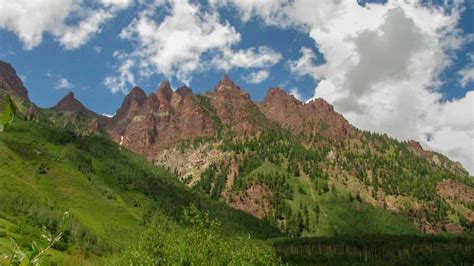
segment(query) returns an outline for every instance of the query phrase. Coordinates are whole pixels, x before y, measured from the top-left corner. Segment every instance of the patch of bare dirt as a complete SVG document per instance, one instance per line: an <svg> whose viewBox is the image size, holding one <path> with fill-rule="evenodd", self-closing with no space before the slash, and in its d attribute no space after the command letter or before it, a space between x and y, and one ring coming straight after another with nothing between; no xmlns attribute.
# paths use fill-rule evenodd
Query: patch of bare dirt
<svg viewBox="0 0 474 266"><path fill-rule="evenodd" d="M235 194L230 196L228 200L228 204L232 207L243 211L250 214L255 217L261 219L265 217L271 211L272 207L272 202L273 194L270 188L265 185L253 183L250 187L244 191L235 193Z"/></svg>

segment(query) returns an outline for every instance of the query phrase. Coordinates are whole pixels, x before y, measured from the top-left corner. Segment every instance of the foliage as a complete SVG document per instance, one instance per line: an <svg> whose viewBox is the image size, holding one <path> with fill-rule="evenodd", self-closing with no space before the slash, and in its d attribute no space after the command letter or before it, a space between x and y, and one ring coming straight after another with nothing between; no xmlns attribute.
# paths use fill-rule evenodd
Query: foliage
<svg viewBox="0 0 474 266"><path fill-rule="evenodd" d="M402 236L386 235L365 235L363 236L342 236L329 238L325 237L293 239L283 238L273 240L275 248L285 263L300 265L301 264L361 265L363 264L376 265L471 265L474 261L474 239L470 237L446 236L418 236L406 235Z"/></svg>
<svg viewBox="0 0 474 266"><path fill-rule="evenodd" d="M13 121L15 117L16 112L16 108L15 105L10 97L7 94L6 98L6 102L4 105L3 111L0 115L1 120L0 121L0 132L2 132L8 128Z"/></svg>
<svg viewBox="0 0 474 266"><path fill-rule="evenodd" d="M211 219L208 213L199 212L196 206L192 205L183 211L183 226L178 226L162 216L156 217L154 221L149 225L136 244L132 245L121 259L121 263L125 265L233 265L277 265L279 261L271 246L267 242L260 241L247 237L232 237L234 238L223 237L219 232L221 228L220 222L215 219Z"/></svg>
<svg viewBox="0 0 474 266"><path fill-rule="evenodd" d="M43 224L51 232L58 232L61 215L66 209L70 211L71 221L60 241L56 243L51 251L52 256L47 258L47 263L82 263L102 257L110 256L126 247L130 239L142 232L149 221L159 213L171 224L179 224L183 219L183 209L193 202L199 210L208 213L210 219L217 220L221 223L219 231L220 237L241 239L249 234L254 239L273 237L281 235L276 228L247 214L229 207L223 203L217 202L191 190L177 180L176 176L164 169L153 165L141 157L124 149L120 150L118 145L101 136L78 136L70 132L58 130L42 123L36 124L29 121L19 121L0 137L0 223L4 220L13 225L6 230L0 229L0 253L5 252L5 239L14 236L22 250L31 250L30 242L39 241Z"/></svg>
<svg viewBox="0 0 474 266"><path fill-rule="evenodd" d="M21 250L21 247L19 246L14 238L11 238L12 245L13 247L10 256L5 258L9 261L8 265L17 265L26 262L30 265L39 265L42 258L46 253L50 249L57 243L60 241L67 228L69 220L69 212L64 212L62 223L58 233L55 236L44 227L42 236L47 242L46 247L40 247L35 240L31 245L31 252Z"/></svg>

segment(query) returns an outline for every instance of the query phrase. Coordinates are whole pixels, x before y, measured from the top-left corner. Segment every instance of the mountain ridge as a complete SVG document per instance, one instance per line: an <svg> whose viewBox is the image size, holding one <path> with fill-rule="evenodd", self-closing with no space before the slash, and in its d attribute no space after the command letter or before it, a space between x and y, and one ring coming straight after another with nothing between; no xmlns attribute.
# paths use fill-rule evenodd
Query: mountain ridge
<svg viewBox="0 0 474 266"><path fill-rule="evenodd" d="M331 213L331 208L343 208L347 212L361 204L364 215L373 216L371 208L384 209L411 221L422 232L437 233L445 231L471 230L474 217L470 197L463 197L464 201L454 200L451 192L462 188L472 195L472 180L462 166L443 155L425 150L416 141L399 142L383 134L375 134L355 128L325 100L318 98L304 104L280 88L271 88L262 102L253 102L249 94L225 75L214 88L203 95L193 93L190 88L183 86L174 91L168 81L163 81L154 93L147 95L140 87L135 87L128 93L112 119L92 112L70 93L50 109L38 109L35 119L48 122L59 128L69 130L81 135L103 134L119 144L174 172L189 187L262 219L267 219L283 231L300 236L312 236L320 234L337 234L337 229L330 228L334 213L324 218L320 218L321 209ZM0 88L6 94L16 88L24 96L22 83L16 82L16 87ZM333 206L332 200L342 203Z"/></svg>

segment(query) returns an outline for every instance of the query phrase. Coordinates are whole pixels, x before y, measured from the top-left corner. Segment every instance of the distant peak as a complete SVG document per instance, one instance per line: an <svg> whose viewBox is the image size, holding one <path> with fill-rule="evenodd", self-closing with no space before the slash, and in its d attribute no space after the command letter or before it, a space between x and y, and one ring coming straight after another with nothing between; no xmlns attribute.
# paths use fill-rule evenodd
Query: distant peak
<svg viewBox="0 0 474 266"><path fill-rule="evenodd" d="M292 95L287 92L279 87L274 87L276 88L271 88L269 89L265 98L264 101L265 102L272 104L276 102L280 102L280 104L288 104L292 103L296 104L301 105L302 103Z"/></svg>
<svg viewBox="0 0 474 266"><path fill-rule="evenodd" d="M167 80L165 80L161 82L159 87L159 91L171 90L171 86L169 81Z"/></svg>
<svg viewBox="0 0 474 266"><path fill-rule="evenodd" d="M227 74L225 74L222 81L222 84L226 86L230 86L234 85L234 83Z"/></svg>
<svg viewBox="0 0 474 266"><path fill-rule="evenodd" d="M140 87L136 86L130 91L129 95L130 94L142 94L146 95L145 93Z"/></svg>
<svg viewBox="0 0 474 266"><path fill-rule="evenodd" d="M65 107L65 108L69 106L67 105L75 104L76 102L80 102L75 98L75 94L71 91L61 99L56 106L57 107L61 108Z"/></svg>
<svg viewBox="0 0 474 266"><path fill-rule="evenodd" d="M158 90L158 94L161 94L165 99L169 101L171 99L172 91L171 86L168 80L164 80L160 85Z"/></svg>
<svg viewBox="0 0 474 266"><path fill-rule="evenodd" d="M21 80L18 76L14 68L8 63L4 61L0 60L0 91L4 91L10 95L18 96L28 101L29 101L28 97L28 93Z"/></svg>
<svg viewBox="0 0 474 266"><path fill-rule="evenodd" d="M330 112L334 112L334 107L326 101L324 99L320 98L317 98L312 100L308 103L310 104L314 106L315 106L316 109L330 111Z"/></svg>
<svg viewBox="0 0 474 266"><path fill-rule="evenodd" d="M279 97L293 97L293 96L289 94L284 90L279 87L274 87L276 88L270 88L267 93L268 96Z"/></svg>
<svg viewBox="0 0 474 266"><path fill-rule="evenodd" d="M188 95L192 95L193 93L191 89L185 85L183 85L183 86L178 89L177 89L176 93L183 97Z"/></svg>
<svg viewBox="0 0 474 266"><path fill-rule="evenodd" d="M59 110L76 111L84 111L88 113L92 113L92 111L88 110L80 101L76 99L74 93L71 91L58 102L54 108Z"/></svg>
<svg viewBox="0 0 474 266"><path fill-rule="evenodd" d="M69 92L68 93L63 99L65 99L74 100L75 98L75 94L71 91Z"/></svg>
<svg viewBox="0 0 474 266"><path fill-rule="evenodd" d="M214 90L216 91L214 92L224 92L222 91L237 93L242 93L241 88L231 80L229 76L226 73L223 78L217 85Z"/></svg>

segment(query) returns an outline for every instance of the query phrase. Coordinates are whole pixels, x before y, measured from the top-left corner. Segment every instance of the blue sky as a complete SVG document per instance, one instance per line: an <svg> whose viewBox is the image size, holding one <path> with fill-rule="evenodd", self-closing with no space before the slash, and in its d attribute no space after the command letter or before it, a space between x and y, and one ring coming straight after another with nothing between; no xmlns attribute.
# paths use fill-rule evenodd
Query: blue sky
<svg viewBox="0 0 474 266"><path fill-rule="evenodd" d="M104 84L105 77L115 69L113 53L118 50L132 50L130 42L117 37L120 33L140 11L136 7L129 10L120 12L118 16L103 27L100 33L91 38L87 43L78 49L66 50L50 35L45 34L40 45L30 50L25 50L21 41L14 33L6 30L0 30L0 58L12 64L23 78L31 99L41 107L48 107L53 105L69 91L73 91L76 95L87 107L100 114L104 113L113 114L120 105L124 97L123 92L113 93ZM268 88L283 85L290 89L297 87L304 99L311 98L314 94L315 81L309 77L293 78L284 62L286 61L282 60L271 67L271 74L269 78L258 84L249 83L242 77L252 73L252 69L237 68L228 70L211 70L196 74L189 85L195 92L202 93L213 89L226 72L243 88L249 91L253 99L262 100ZM270 47L282 54L284 59L297 59L299 55L299 49L303 46L314 46L314 41L303 32L293 29L283 29L273 26L262 25L256 18L244 23L239 20L239 16L230 10L223 10L220 19L233 25L241 35L241 40L234 49L245 49L262 45ZM138 80L135 85L139 86L148 93L155 91L162 80L170 79L174 88L181 86L183 82L172 77L167 77L160 73L154 73L151 77ZM58 81L61 77L66 79L72 84L69 88L58 88ZM153 17L158 21L163 20L164 15ZM129 85L129 90L134 86Z"/></svg>
<svg viewBox="0 0 474 266"><path fill-rule="evenodd" d="M187 0L172 1L158 0L47 0L38 1L19 0L0 2L0 58L12 64L23 79L32 100L41 107L52 106L71 90L87 107L100 114L113 114L120 105L127 91L136 85L151 94L163 79L169 79L174 89L186 83L196 92L201 93L211 90L226 72L257 101L262 100L268 88L279 86L303 100L319 97L326 99L353 124L362 129L387 133L401 140L412 139L420 141L425 148L442 152L463 163L470 171L474 171L474 4L469 1L369 1L319 1L297 0L288 1L216 0L201 1Z"/></svg>

